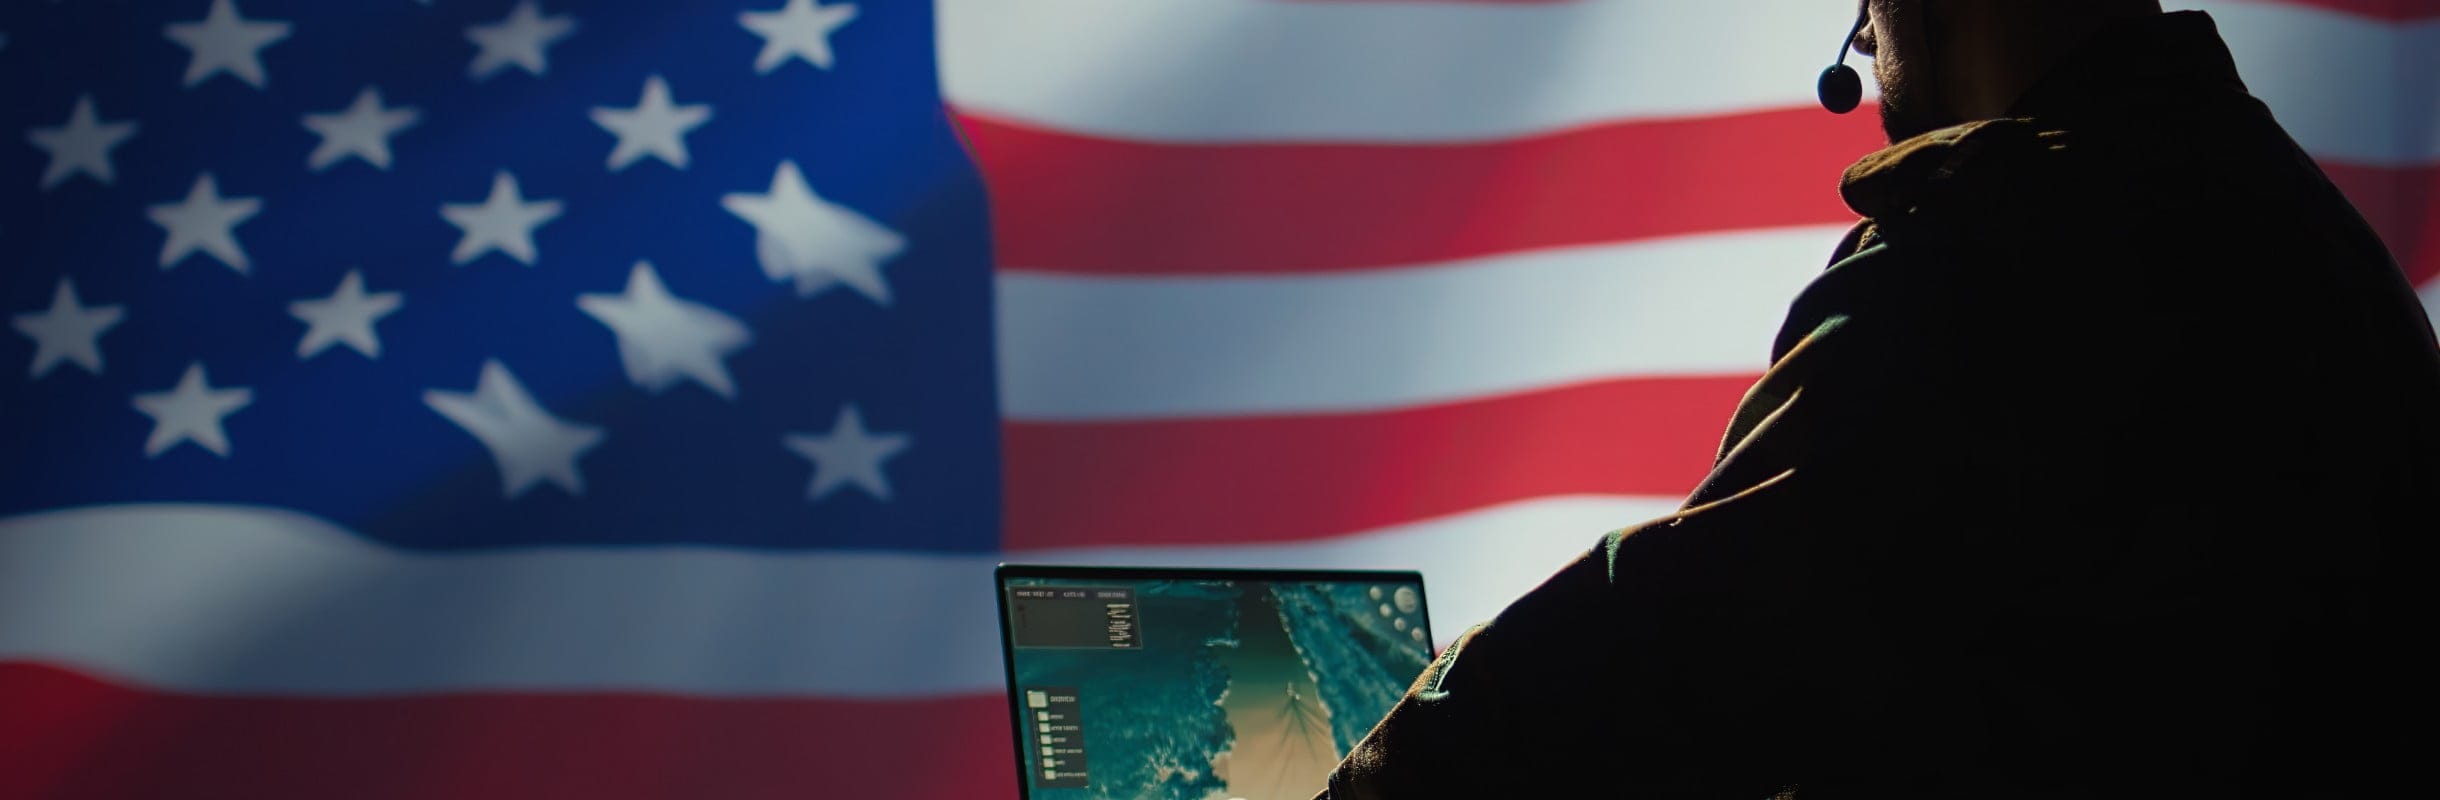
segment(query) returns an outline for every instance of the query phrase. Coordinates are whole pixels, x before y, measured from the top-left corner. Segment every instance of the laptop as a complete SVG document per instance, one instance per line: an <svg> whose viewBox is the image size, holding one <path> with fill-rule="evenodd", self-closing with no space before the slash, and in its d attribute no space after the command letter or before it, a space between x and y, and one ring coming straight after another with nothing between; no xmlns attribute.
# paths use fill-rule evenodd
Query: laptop
<svg viewBox="0 0 2440 800"><path fill-rule="evenodd" d="M1002 640L1022 797L1035 799L1176 797L1311 800L1345 753L1385 716L1434 656L1421 575L1412 571L1303 571L1002 565L997 570Z"/></svg>

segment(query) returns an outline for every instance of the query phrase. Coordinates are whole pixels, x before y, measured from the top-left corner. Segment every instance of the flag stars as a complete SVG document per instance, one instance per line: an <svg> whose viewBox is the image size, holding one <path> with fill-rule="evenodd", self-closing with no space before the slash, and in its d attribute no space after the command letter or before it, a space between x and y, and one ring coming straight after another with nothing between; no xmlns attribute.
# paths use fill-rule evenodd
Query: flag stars
<svg viewBox="0 0 2440 800"><path fill-rule="evenodd" d="M50 155L50 161L41 179L41 189L48 191L78 174L84 174L105 185L113 184L115 173L109 152L136 134L139 125L131 121L105 122L100 119L91 95L82 95L76 100L67 120L58 126L33 128L28 131L27 140Z"/></svg>
<svg viewBox="0 0 2440 800"><path fill-rule="evenodd" d="M481 82L509 66L519 67L536 76L543 76L547 70L546 48L573 34L577 22L570 15L543 16L534 0L521 0L506 18L494 23L474 25L466 28L466 37L480 49L468 68L469 77Z"/></svg>
<svg viewBox="0 0 2440 800"><path fill-rule="evenodd" d="M348 108L336 112L302 115L302 125L320 136L322 141L308 157L308 167L318 173L350 157L355 157L381 170L389 169L392 162L389 140L400 132L418 123L420 115L416 108L385 108L379 90L373 86L362 89Z"/></svg>
<svg viewBox="0 0 2440 800"><path fill-rule="evenodd" d="M584 486L576 461L606 438L601 428L568 422L544 410L501 362L489 359L482 368L476 388L470 394L429 390L423 395L426 405L475 437L492 455L501 473L503 498L513 500L545 481L575 495L582 495Z"/></svg>
<svg viewBox="0 0 2440 800"><path fill-rule="evenodd" d="M777 168L769 190L763 194L732 193L722 199L724 208L752 225L757 231L757 257L766 276L774 282L793 281L799 297L808 297L834 284L843 284L886 307L891 301L890 289L880 274L880 265L898 255L907 246L902 236L846 207L831 203L813 193L793 161L783 161Z"/></svg>
<svg viewBox="0 0 2440 800"><path fill-rule="evenodd" d="M103 360L98 344L98 338L121 322L124 315L121 306L82 306L71 279L63 277L58 284L50 307L46 311L16 314L12 319L12 327L35 341L36 349L29 371L30 379L40 379L62 362L72 363L95 375L103 373Z"/></svg>
<svg viewBox="0 0 2440 800"><path fill-rule="evenodd" d="M527 266L535 265L538 255L532 236L536 228L557 218L563 210L559 200L526 201L513 174L502 171L497 173L490 194L484 202L476 204L444 204L440 213L449 222L462 230L462 236L452 255L453 264L464 265L488 252L497 251Z"/></svg>
<svg viewBox="0 0 2440 800"><path fill-rule="evenodd" d="M295 301L290 306L290 313L309 327L298 346L299 360L309 359L337 344L344 344L371 359L379 359L381 346L373 325L380 319L398 310L404 302L399 292L366 293L360 269L351 269L345 275L336 290L326 298Z"/></svg>
<svg viewBox="0 0 2440 800"><path fill-rule="evenodd" d="M250 266L246 255L234 237L233 228L258 214L261 209L260 199L251 197L221 198L213 174L201 174L182 202L150 206L148 215L152 221L166 230L168 235L158 263L166 271L193 254L199 252L212 256L240 274L248 273Z"/></svg>
<svg viewBox="0 0 2440 800"><path fill-rule="evenodd" d="M153 458L182 442L191 442L220 457L229 457L230 444L222 424L224 418L252 403L251 389L236 387L215 389L209 384L203 365L198 362L189 366L176 386L168 391L134 395L133 405L139 411L154 419L154 427L145 445L146 458Z"/></svg>
<svg viewBox="0 0 2440 800"><path fill-rule="evenodd" d="M891 489L883 468L884 463L900 454L911 444L909 435L893 433L875 433L867 431L856 406L849 404L842 409L830 433L819 435L801 433L783 435L782 446L813 462L814 472L807 494L809 500L818 501L845 486L853 485L884 501L891 499Z"/></svg>
<svg viewBox="0 0 2440 800"><path fill-rule="evenodd" d="M608 159L608 170L617 172L648 155L658 158L673 167L682 170L688 166L689 155L682 137L710 120L713 108L708 105L674 105L669 88L660 75L647 78L639 103L632 108L596 107L590 113L594 122L617 137L618 141Z"/></svg>
<svg viewBox="0 0 2440 800"><path fill-rule="evenodd" d="M657 394L688 378L723 398L734 398L735 387L723 359L750 343L750 331L736 319L709 306L677 298L669 292L649 262L636 263L623 294L589 294L578 297L578 308L612 330L626 374L638 387Z"/></svg>
<svg viewBox="0 0 2440 800"><path fill-rule="evenodd" d="M191 50L192 56L184 76L184 86L192 88L216 74L225 72L259 90L265 87L266 77L259 51L290 36L291 24L280 21L247 20L241 17L233 0L214 0L206 18L194 22L172 23L164 27L165 37Z"/></svg>
<svg viewBox="0 0 2440 800"><path fill-rule="evenodd" d="M829 40L830 35L857 17L857 7L852 4L821 6L813 0L789 0L785 6L775 12L741 12L739 19L742 26L765 40L755 62L755 69L760 74L770 74L794 57L826 71L833 65L834 59Z"/></svg>

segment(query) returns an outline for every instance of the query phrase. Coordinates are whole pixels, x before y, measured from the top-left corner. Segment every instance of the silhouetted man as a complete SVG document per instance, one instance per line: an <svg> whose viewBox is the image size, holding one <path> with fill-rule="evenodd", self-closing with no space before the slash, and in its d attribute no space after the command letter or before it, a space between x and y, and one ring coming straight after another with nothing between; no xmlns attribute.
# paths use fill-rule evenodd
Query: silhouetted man
<svg viewBox="0 0 2440 800"><path fill-rule="evenodd" d="M1332 777L1330 797L1957 797L2370 797L2429 762L2427 665L2412 659L2427 631L2424 545L2440 523L2440 346L2398 268L2360 217L2244 88L2210 18L2129 0L1872 0L1854 48L1872 57L1891 146L1849 169L1840 190L1864 220L1792 306L1767 371L1734 413L1714 469L1678 514L1617 532L1448 649Z"/></svg>

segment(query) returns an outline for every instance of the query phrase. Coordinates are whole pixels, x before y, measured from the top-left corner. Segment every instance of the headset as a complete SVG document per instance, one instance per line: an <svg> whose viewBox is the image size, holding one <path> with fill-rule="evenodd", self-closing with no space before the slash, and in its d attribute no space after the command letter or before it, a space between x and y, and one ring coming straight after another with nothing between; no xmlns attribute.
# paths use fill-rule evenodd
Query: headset
<svg viewBox="0 0 2440 800"><path fill-rule="evenodd" d="M1859 3L1859 12L1855 23L1841 43L1837 61L1822 72L1817 82L1817 98L1825 109L1835 114L1846 114L1858 106L1862 97L1862 82L1857 72L1843 63L1852 48L1854 38L1868 22L1869 16L1868 8Z"/></svg>

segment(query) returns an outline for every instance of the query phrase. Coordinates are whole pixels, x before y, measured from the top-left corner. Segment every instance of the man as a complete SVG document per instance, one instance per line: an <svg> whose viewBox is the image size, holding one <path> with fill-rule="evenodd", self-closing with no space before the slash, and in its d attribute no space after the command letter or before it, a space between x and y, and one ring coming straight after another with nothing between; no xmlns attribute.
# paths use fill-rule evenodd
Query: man
<svg viewBox="0 0 2440 800"><path fill-rule="evenodd" d="M2432 627L2420 590L2440 497L2440 346L2399 271L2366 224L2243 87L2209 17L2130 0L1871 0L1854 48L1872 57L1891 146L1849 169L1840 190L1863 221L1792 307L1766 373L1735 412L1714 469L1678 514L1618 532L1450 647L1337 770L1327 798L1426 797L2370 797L2428 762L2426 669L2406 657Z"/></svg>

